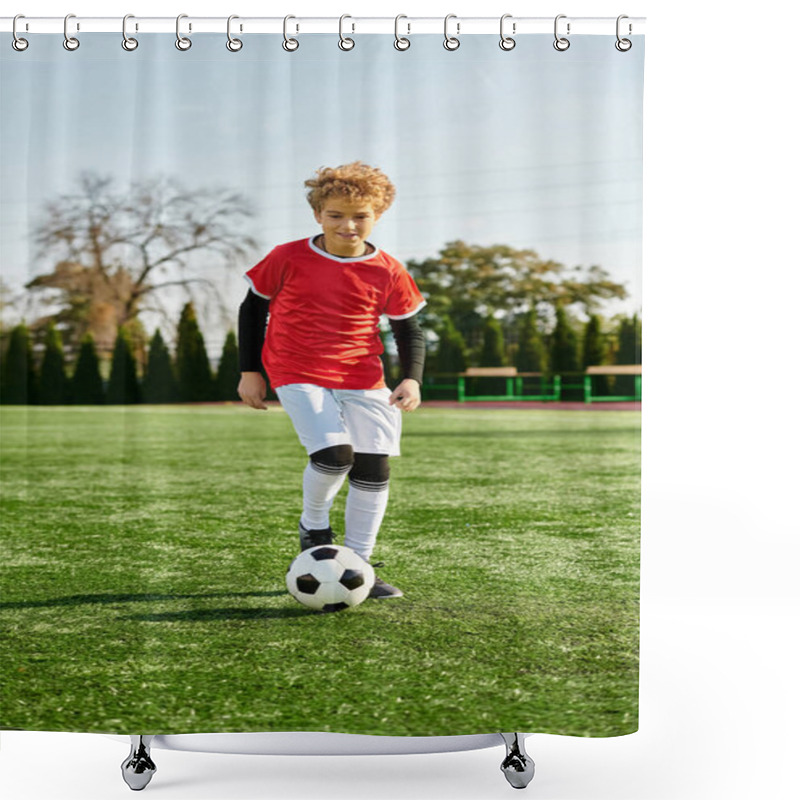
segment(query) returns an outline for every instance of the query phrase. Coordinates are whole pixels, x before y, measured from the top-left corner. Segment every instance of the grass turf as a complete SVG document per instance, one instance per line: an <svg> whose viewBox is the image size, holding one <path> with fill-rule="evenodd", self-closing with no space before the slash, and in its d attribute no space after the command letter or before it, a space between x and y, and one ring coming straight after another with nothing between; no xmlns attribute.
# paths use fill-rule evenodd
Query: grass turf
<svg viewBox="0 0 800 800"><path fill-rule="evenodd" d="M393 459L391 499L375 556L388 564L379 574L406 591L403 600L368 601L356 609L326 616L307 611L285 592L284 573L296 553L304 455L285 413L228 407L143 407L2 408L1 679L0 727L39 730L176 733L307 730L390 735L445 735L510 730L598 736L626 734L637 728L639 503L639 416L638 412L453 410L424 409L404 417L403 459ZM334 530L343 530L342 496L333 516Z"/></svg>

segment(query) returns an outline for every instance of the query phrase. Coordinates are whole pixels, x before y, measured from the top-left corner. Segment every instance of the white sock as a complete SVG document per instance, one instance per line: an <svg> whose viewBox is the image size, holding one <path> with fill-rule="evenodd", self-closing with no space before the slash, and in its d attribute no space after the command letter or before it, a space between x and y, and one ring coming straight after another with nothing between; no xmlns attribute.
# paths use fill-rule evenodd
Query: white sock
<svg viewBox="0 0 800 800"><path fill-rule="evenodd" d="M344 544L361 555L365 560L369 560L375 545L376 540L386 509L389 495L388 484L384 484L379 491L366 490L358 488L351 482L348 492L345 513L345 537Z"/></svg>
<svg viewBox="0 0 800 800"><path fill-rule="evenodd" d="M300 521L306 530L319 530L328 528L330 524L329 513L336 495L341 488L348 474L349 467L338 472L330 471L323 472L314 467L310 460L305 469L303 477L303 510Z"/></svg>

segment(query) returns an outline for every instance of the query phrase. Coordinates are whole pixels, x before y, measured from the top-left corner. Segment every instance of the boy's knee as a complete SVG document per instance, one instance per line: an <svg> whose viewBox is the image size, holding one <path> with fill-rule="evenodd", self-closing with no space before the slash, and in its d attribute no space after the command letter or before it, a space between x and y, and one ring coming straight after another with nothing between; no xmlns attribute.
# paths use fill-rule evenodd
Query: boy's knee
<svg viewBox="0 0 800 800"><path fill-rule="evenodd" d="M350 484L357 488L367 491L381 491L388 488L390 474L389 455L375 454L355 453L353 465L349 475Z"/></svg>
<svg viewBox="0 0 800 800"><path fill-rule="evenodd" d="M320 450L310 455L310 461L314 469L321 472L331 474L340 474L349 471L353 465L354 461L354 454L351 445L337 445Z"/></svg>

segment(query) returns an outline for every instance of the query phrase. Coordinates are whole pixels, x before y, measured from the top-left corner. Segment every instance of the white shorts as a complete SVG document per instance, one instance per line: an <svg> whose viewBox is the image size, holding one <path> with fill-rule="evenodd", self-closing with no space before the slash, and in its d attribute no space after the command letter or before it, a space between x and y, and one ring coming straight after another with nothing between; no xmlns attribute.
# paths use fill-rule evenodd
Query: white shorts
<svg viewBox="0 0 800 800"><path fill-rule="evenodd" d="M339 445L351 445L354 452L395 456L400 456L401 411L388 403L391 393L388 388L369 390L344 390L324 388L313 384L287 384L277 388L276 393L282 406L290 417L301 443L309 455L326 448Z"/></svg>

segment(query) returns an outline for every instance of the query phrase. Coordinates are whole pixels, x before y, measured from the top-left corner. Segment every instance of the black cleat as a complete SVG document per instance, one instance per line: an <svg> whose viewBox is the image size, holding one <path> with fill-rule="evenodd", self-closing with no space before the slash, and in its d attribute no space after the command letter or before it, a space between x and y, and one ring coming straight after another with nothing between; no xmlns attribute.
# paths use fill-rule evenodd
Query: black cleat
<svg viewBox="0 0 800 800"><path fill-rule="evenodd" d="M398 598L403 596L403 591L376 576L374 584L370 592L369 597L378 599L393 598ZM377 562L371 566L379 568L384 566L384 562Z"/></svg>
<svg viewBox="0 0 800 800"><path fill-rule="evenodd" d="M300 522L299 527L299 538L301 551L317 546L333 544L335 535L330 527L325 529L311 530L307 530Z"/></svg>

